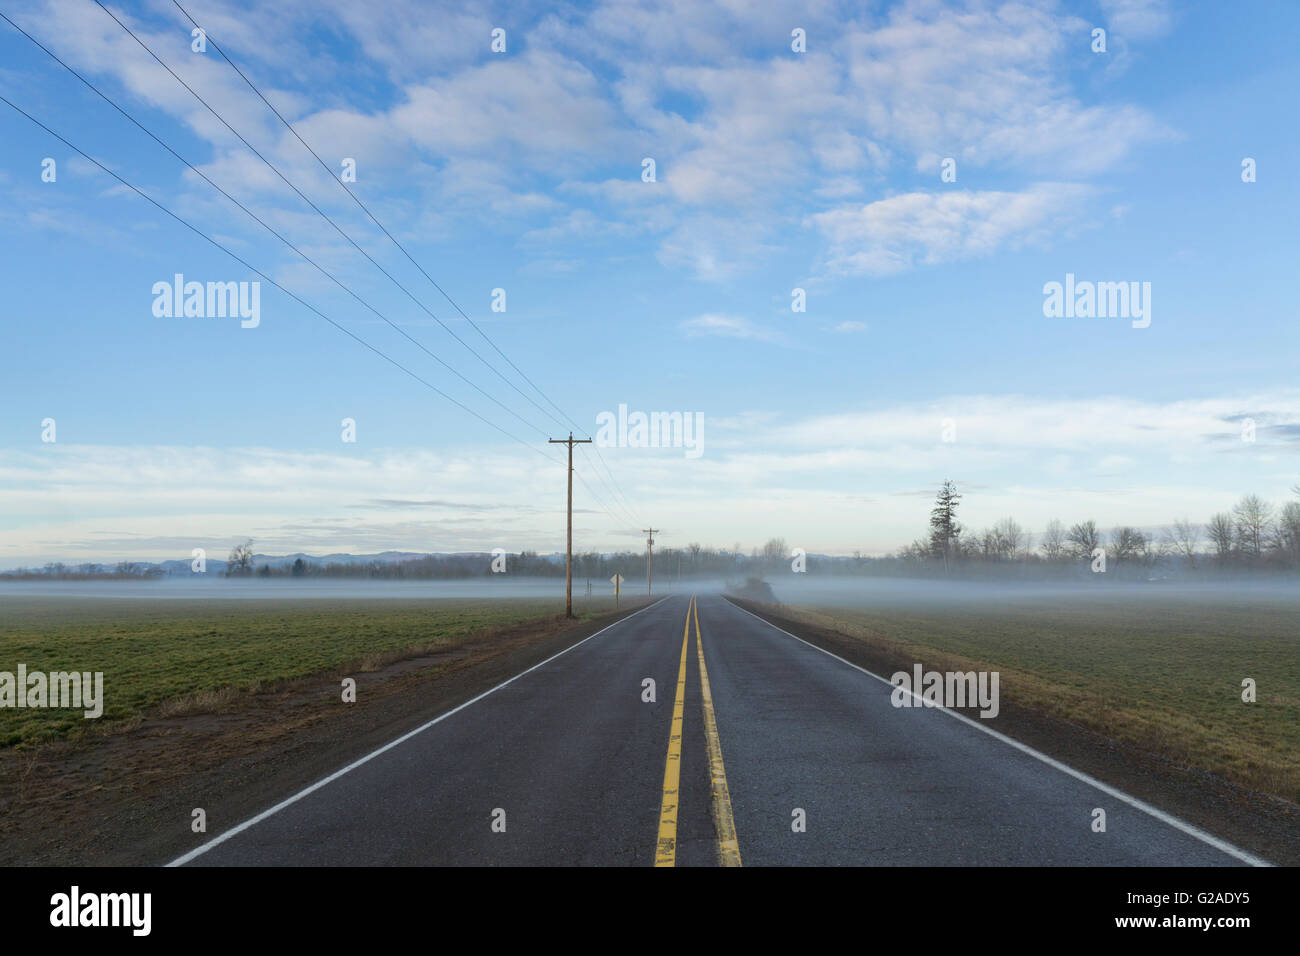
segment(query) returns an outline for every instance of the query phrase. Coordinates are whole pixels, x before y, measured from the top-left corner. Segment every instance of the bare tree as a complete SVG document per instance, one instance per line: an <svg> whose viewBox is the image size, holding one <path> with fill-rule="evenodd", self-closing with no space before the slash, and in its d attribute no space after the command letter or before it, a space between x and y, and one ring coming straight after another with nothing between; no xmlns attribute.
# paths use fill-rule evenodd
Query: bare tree
<svg viewBox="0 0 1300 956"><path fill-rule="evenodd" d="M1175 520L1171 528L1167 530L1166 535L1167 540L1173 552L1183 557L1189 565L1194 564L1202 533L1202 526L1193 523L1187 518Z"/></svg>
<svg viewBox="0 0 1300 956"><path fill-rule="evenodd" d="M248 539L242 544L236 545L231 551L228 558L227 576L251 574L253 556L252 547L253 539Z"/></svg>
<svg viewBox="0 0 1300 956"><path fill-rule="evenodd" d="M1021 555L1025 547L1027 538L1023 528L1012 517L1006 517L997 522L993 529L999 553L1010 560L1014 560Z"/></svg>
<svg viewBox="0 0 1300 956"><path fill-rule="evenodd" d="M773 567L782 563L787 556L787 546L784 538L771 538L765 544L762 551L762 556L766 565Z"/></svg>
<svg viewBox="0 0 1300 956"><path fill-rule="evenodd" d="M1056 519L1052 519L1045 528L1040 545L1042 551L1045 558L1050 561L1060 560L1066 553L1066 532L1062 523Z"/></svg>
<svg viewBox="0 0 1300 956"><path fill-rule="evenodd" d="M1123 526L1113 529L1110 538L1110 558L1120 561L1128 561L1146 556L1148 545L1145 535L1139 530L1130 526Z"/></svg>
<svg viewBox="0 0 1300 956"><path fill-rule="evenodd" d="M1206 527L1207 534L1215 549L1216 557L1220 564L1226 564L1232 556L1236 537L1236 528L1232 516L1221 511L1212 516Z"/></svg>
<svg viewBox="0 0 1300 956"><path fill-rule="evenodd" d="M969 543L973 546L973 553L986 560L993 560L998 558L1001 553L997 532L992 528L987 528L971 536L973 540Z"/></svg>
<svg viewBox="0 0 1300 956"><path fill-rule="evenodd" d="M1236 523L1237 539L1241 550L1252 558L1257 558L1262 554L1264 544L1267 539L1273 522L1274 514L1274 507L1253 493L1244 496L1233 509L1233 517Z"/></svg>
<svg viewBox="0 0 1300 956"><path fill-rule="evenodd" d="M1300 502L1287 502L1283 507L1274 528L1273 535L1273 547L1281 556L1285 562L1294 566L1300 566Z"/></svg>
<svg viewBox="0 0 1300 956"><path fill-rule="evenodd" d="M1091 557L1094 550L1100 546L1101 535L1094 520L1089 520L1072 526L1066 536L1070 554L1075 557Z"/></svg>

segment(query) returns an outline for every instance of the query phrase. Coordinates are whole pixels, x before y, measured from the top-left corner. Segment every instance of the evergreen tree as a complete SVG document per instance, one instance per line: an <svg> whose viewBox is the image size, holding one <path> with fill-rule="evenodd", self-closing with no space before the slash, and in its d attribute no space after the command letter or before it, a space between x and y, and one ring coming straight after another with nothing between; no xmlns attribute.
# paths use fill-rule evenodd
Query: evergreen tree
<svg viewBox="0 0 1300 956"><path fill-rule="evenodd" d="M930 553L933 558L946 560L949 553L957 550L959 536L962 529L956 518L956 508L961 497L957 492L955 483L951 480L945 480L938 493L935 506L931 513L930 524Z"/></svg>

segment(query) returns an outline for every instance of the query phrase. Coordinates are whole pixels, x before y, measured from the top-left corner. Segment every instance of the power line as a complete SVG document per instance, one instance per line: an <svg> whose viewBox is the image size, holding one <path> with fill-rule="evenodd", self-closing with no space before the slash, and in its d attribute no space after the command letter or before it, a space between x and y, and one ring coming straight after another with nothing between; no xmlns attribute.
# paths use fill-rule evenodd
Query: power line
<svg viewBox="0 0 1300 956"><path fill-rule="evenodd" d="M1 11L0 16L61 66L69 72L187 167L313 267L453 374L521 422L541 434L545 432L491 395L394 323L390 319L316 262L293 243L186 159L86 78L15 23Z"/></svg>
<svg viewBox="0 0 1300 956"><path fill-rule="evenodd" d="M293 243L271 226L244 204L234 197L197 167L196 167L134 117L85 77L61 59L38 40L0 11L0 16L62 67L76 77L85 85L193 172L196 174L319 272L346 292L405 338L432 358L457 377L522 423L538 432L543 431L490 394L426 347L420 342L398 326L385 315L327 270L321 266ZM365 256L382 273L397 285L408 297L418 305L458 342L478 358L489 369L540 411L553 421L559 421L552 415L521 391L511 382L503 376L475 350L444 323L413 294L385 269L300 190L272 163L268 160L241 134L233 128L210 104L181 78L147 46L134 32L101 3L97 0L95 2L157 62L246 146L306 203L332 226L345 240ZM596 492L581 475L578 476L584 487L604 512L619 520L630 518L635 525L636 520L626 505L626 498L624 497L623 502L619 499L621 489L618 489L617 484L611 487L599 470L596 470L596 475L607 488L612 506L604 500L604 497ZM456 402L461 407L503 433L527 447L531 447L517 437L501 428L459 402ZM353 334L355 338L403 370L417 378L419 378L399 363ZM332 323L338 325L326 316L268 278L267 280L294 298L305 306L312 309ZM217 243L214 243L259 275L265 275ZM214 241L178 217L175 217L197 233L210 241ZM58 138L58 135L25 113L24 114ZM456 401L429 383L423 382L454 402ZM154 203L170 215L175 215L160 204ZM623 517L616 514L615 511L622 510L624 512ZM238 69L228 57L225 58L238 71ZM374 220L373 214L370 214L367 208L367 214ZM321 162L319 156L316 156L318 162ZM555 461L547 455L548 460ZM252 85L244 76L245 81ZM69 144L70 148L77 149ZM261 97L265 103L265 97ZM332 171L325 167L333 175ZM607 472L609 467L606 465ZM382 224L379 224L382 230ZM222 54L225 57L224 51ZM297 136L296 130L294 133Z"/></svg>
<svg viewBox="0 0 1300 956"><path fill-rule="evenodd" d="M192 164L90 81L15 23L1 11L0 16L29 40L183 164L307 262L440 364L481 394L526 425L543 434L541 430L495 398L408 334L330 273L203 172ZM579 479L603 511L616 520L623 520L631 516L615 514L619 506L617 498L610 492L612 507L580 475Z"/></svg>
<svg viewBox="0 0 1300 956"><path fill-rule="evenodd" d="M445 290L434 279L409 252L406 248L383 224L371 211L367 205L363 202L337 174L317 153L303 138L294 127L266 97L216 41L204 29L204 34L206 38L206 42L210 44L241 78L245 83L272 112L310 154L315 158L318 163L326 172L347 194L369 218L384 234L421 273L433 286L470 325L501 357L507 364L572 426L582 432L587 432L569 416L544 392L540 388L536 383L519 368L473 320ZM624 507L628 508L630 512L635 512L629 501L622 491L613 473L594 444L592 448L596 448L597 457L604 468L613 484L616 493L615 497L622 497ZM182 5L176 0L171 0L177 8L194 27L199 29L203 29ZM100 0L95 0L99 5L112 15L103 4ZM119 20L119 24L130 33L131 31ZM487 364L476 351L474 354ZM514 389L522 395L523 394L518 388ZM136 39L143 46L145 45L137 38ZM596 474L600 475L599 469ZM461 341L458 336L456 340ZM489 364L488 368L493 368ZM535 406L537 402L532 402ZM249 148L253 149L250 144ZM491 369L496 372L495 368ZM552 415L552 420L555 420Z"/></svg>
<svg viewBox="0 0 1300 956"><path fill-rule="evenodd" d="M628 518L634 526L639 522L625 501L620 502L621 493L616 484L611 486L605 479L603 474L593 466L593 470L602 484L609 493L616 506L622 511L624 517ZM591 461L587 456L585 449L580 449L585 459L590 466ZM592 442L594 450L596 445Z"/></svg>
<svg viewBox="0 0 1300 956"><path fill-rule="evenodd" d="M442 390L328 316L271 278L218 241L207 235L176 213L88 154L1 94L0 100L33 123L160 210L270 284L342 332L442 397L507 437L556 464L562 463L502 428Z"/></svg>
<svg viewBox="0 0 1300 956"><path fill-rule="evenodd" d="M555 420L553 416L518 388L491 365L355 241L326 213L322 210L293 183L278 167L269 160L164 61L127 25L99 0L94 1L139 45L253 153L264 164L270 169L300 198L328 223L348 242L459 343L468 350L496 375L544 414ZM212 46L220 51L215 42L209 39Z"/></svg>
<svg viewBox="0 0 1300 956"><path fill-rule="evenodd" d="M504 376L475 350L451 329L419 299L371 256L357 243L327 214L322 210L296 186L284 174L281 170L272 163L237 130L213 107L187 83L172 70L170 66L165 62L136 34L120 19L99 0L95 2L129 35L161 66L196 99L234 135L262 162L270 169L297 195L319 215L323 218L346 240L373 264L382 273L394 283L405 294L433 319L458 342L478 358L484 365L536 408L552 420L558 423L557 419L524 393ZM227 62L254 92L302 144L313 156L322 167L347 193L363 210L367 215L389 238L403 253L426 277L448 300L465 318L475 329L510 364L539 394L573 425L581 431L582 429L552 401L519 369L509 359L464 312L455 302L410 255L405 248L383 225L374 214L370 212L369 208L361 201L319 156L302 138L293 127L266 98L221 48L215 41L208 37L208 41L220 54ZM598 468L594 471L609 492L611 500L615 509L620 509L626 512L626 516L631 519L634 524L637 522L634 512L626 496L622 492L611 470L597 450L597 455L607 474L609 474L610 481L606 481L604 476ZM507 407L497 399L487 393L482 389L475 385L457 371L435 356L417 340L390 322L388 323L398 330L406 338L450 369L456 375L461 378L500 407L504 409L510 414L540 433L542 430L537 427ZM580 478L583 484L601 506L605 510L610 513L611 517L615 516L609 505L605 504L601 496L597 494L586 482ZM331 276L329 277L364 304L387 322L387 318L383 316L375 310L348 289ZM195 27L199 26L188 13L179 3L176 3L177 8L186 16ZM225 192L218 187L209 179L196 169L196 172L216 188L217 188L230 198ZM135 120L114 104L107 97L103 97L120 111L135 123ZM185 160L159 140L161 146L162 145L184 162ZM87 81L69 67L68 69L94 89L93 85ZM297 249L281 237L284 242L292 248ZM307 257L301 253L299 253L305 260ZM243 208L242 204L236 203ZM141 126L137 121L136 125ZM148 133L147 128L144 132ZM145 129L142 125L140 128ZM158 139L155 135L153 138ZM154 136L150 132L149 135ZM55 57L56 61L59 59Z"/></svg>

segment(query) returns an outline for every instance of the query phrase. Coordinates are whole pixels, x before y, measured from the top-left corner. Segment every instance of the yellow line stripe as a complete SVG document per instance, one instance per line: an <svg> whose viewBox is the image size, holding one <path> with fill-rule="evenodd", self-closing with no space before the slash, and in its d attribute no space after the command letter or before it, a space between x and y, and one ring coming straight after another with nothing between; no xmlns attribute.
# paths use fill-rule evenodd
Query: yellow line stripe
<svg viewBox="0 0 1300 956"><path fill-rule="evenodd" d="M728 787L704 656L698 614L698 604L693 600L698 660L701 683L704 724L709 760L713 799L712 808L718 842L719 865L726 867L738 867L742 865Z"/></svg>
<svg viewBox="0 0 1300 956"><path fill-rule="evenodd" d="M666 760L655 867L675 867L677 819L680 776L685 687L687 671L687 655L691 614L688 605L670 734Z"/></svg>

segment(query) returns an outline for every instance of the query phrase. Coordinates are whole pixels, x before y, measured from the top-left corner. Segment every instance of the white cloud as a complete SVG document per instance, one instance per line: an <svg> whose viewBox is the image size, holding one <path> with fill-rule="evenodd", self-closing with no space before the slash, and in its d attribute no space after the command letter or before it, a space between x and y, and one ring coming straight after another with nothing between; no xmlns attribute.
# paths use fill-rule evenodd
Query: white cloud
<svg viewBox="0 0 1300 956"><path fill-rule="evenodd" d="M629 242L645 232L660 233L659 262L709 280L724 279L757 268L777 237L782 247L798 239L788 227L810 200L837 202L878 191L892 165L929 170L937 157L955 156L961 173L973 165L1025 170L1037 178L1077 179L1110 169L1168 131L1144 110L1127 103L1081 103L1073 92L1068 53L1089 27L1051 2L1002 3L974 0L948 6L928 0L907 0L879 11L828 2L775 2L757 7L683 0L629 0L556 15L533 11L508 30L509 54L487 52L492 19L470 3L395 1L377 8L344 0L292 1L252 11L211 0L196 13L323 156L357 158L370 201L391 208L403 231L421 216L436 216L438 233L488 212L495 218L531 218L534 236L584 238L584 225L603 220L602 235ZM106 16L48 0L28 22L91 76L114 75L132 94L185 123L214 147L206 171L234 194L299 209L283 185ZM347 202L302 148L218 57L192 57L176 40L175 11L164 5L165 26L132 18L129 23L242 132L320 202ZM963 218L958 235L907 238L848 253L838 266L848 271L884 272L997 248L1020 229L1003 214L980 230L978 201L963 212L943 201L931 212ZM1150 0L1106 0L1114 28L1149 34L1167 26L1167 8ZM303 40L326 27L364 54L343 65L325 49L311 55ZM790 53L788 35L793 23L808 29L808 53ZM373 105L357 92L386 79L392 96ZM657 159L659 180L652 188L638 180L644 155ZM807 220L826 228L842 209Z"/></svg>
<svg viewBox="0 0 1300 956"><path fill-rule="evenodd" d="M1172 15L1166 0L1099 0L1100 5L1110 27L1120 33L1135 39L1149 38L1159 36L1168 31L1172 24Z"/></svg>
<svg viewBox="0 0 1300 956"><path fill-rule="evenodd" d="M780 337L776 332L760 327L747 318L714 313L708 313L682 322L681 326L689 337L710 336L767 341L777 341Z"/></svg>
<svg viewBox="0 0 1300 956"><path fill-rule="evenodd" d="M770 413L705 413L703 458L689 460L673 449L604 448L602 457L638 510L671 515L677 533L714 544L759 543L770 535L796 536L811 550L889 550L922 532L929 502L900 507L898 493L952 477L971 490L962 507L976 526L1012 513L1031 529L1054 517L1150 526L1185 514L1204 519L1251 490L1273 500L1285 500L1296 478L1286 468L1260 473L1243 486L1241 457L1292 456L1300 426L1300 390L1280 390L1173 402L1141 401L1103 396L1074 401L1015 395L959 395L776 421ZM0 547L0 568L18 559L69 560L188 557L189 547L224 547L252 535L263 552L315 551L557 549L563 542L563 465L544 463L518 446L432 452L422 448L359 449L348 454L255 448L114 447L60 444L34 451L0 450L0 521L9 529ZM602 514L585 486L576 486L576 532L581 548L624 547L628 522ZM720 334L748 335L753 326L737 316L699 316L698 327ZM1260 423L1256 444L1241 442L1239 420L1245 414ZM942 420L956 422L956 443L941 441Z"/></svg>
<svg viewBox="0 0 1300 956"><path fill-rule="evenodd" d="M1093 188L1081 184L1041 183L1021 192L980 191L914 192L862 205L846 205L808 218L829 242L827 269L838 274L890 275L913 267L987 256L1003 248L1050 242L1073 229L1089 216Z"/></svg>
<svg viewBox="0 0 1300 956"><path fill-rule="evenodd" d="M584 166L608 150L621 124L597 77L581 64L558 53L529 49L515 57L490 60L450 76L406 89L406 101L391 111L393 125L417 144L437 155L459 155L467 152L496 154L503 147L515 147L519 158L531 164L545 163L557 171L579 157Z"/></svg>

